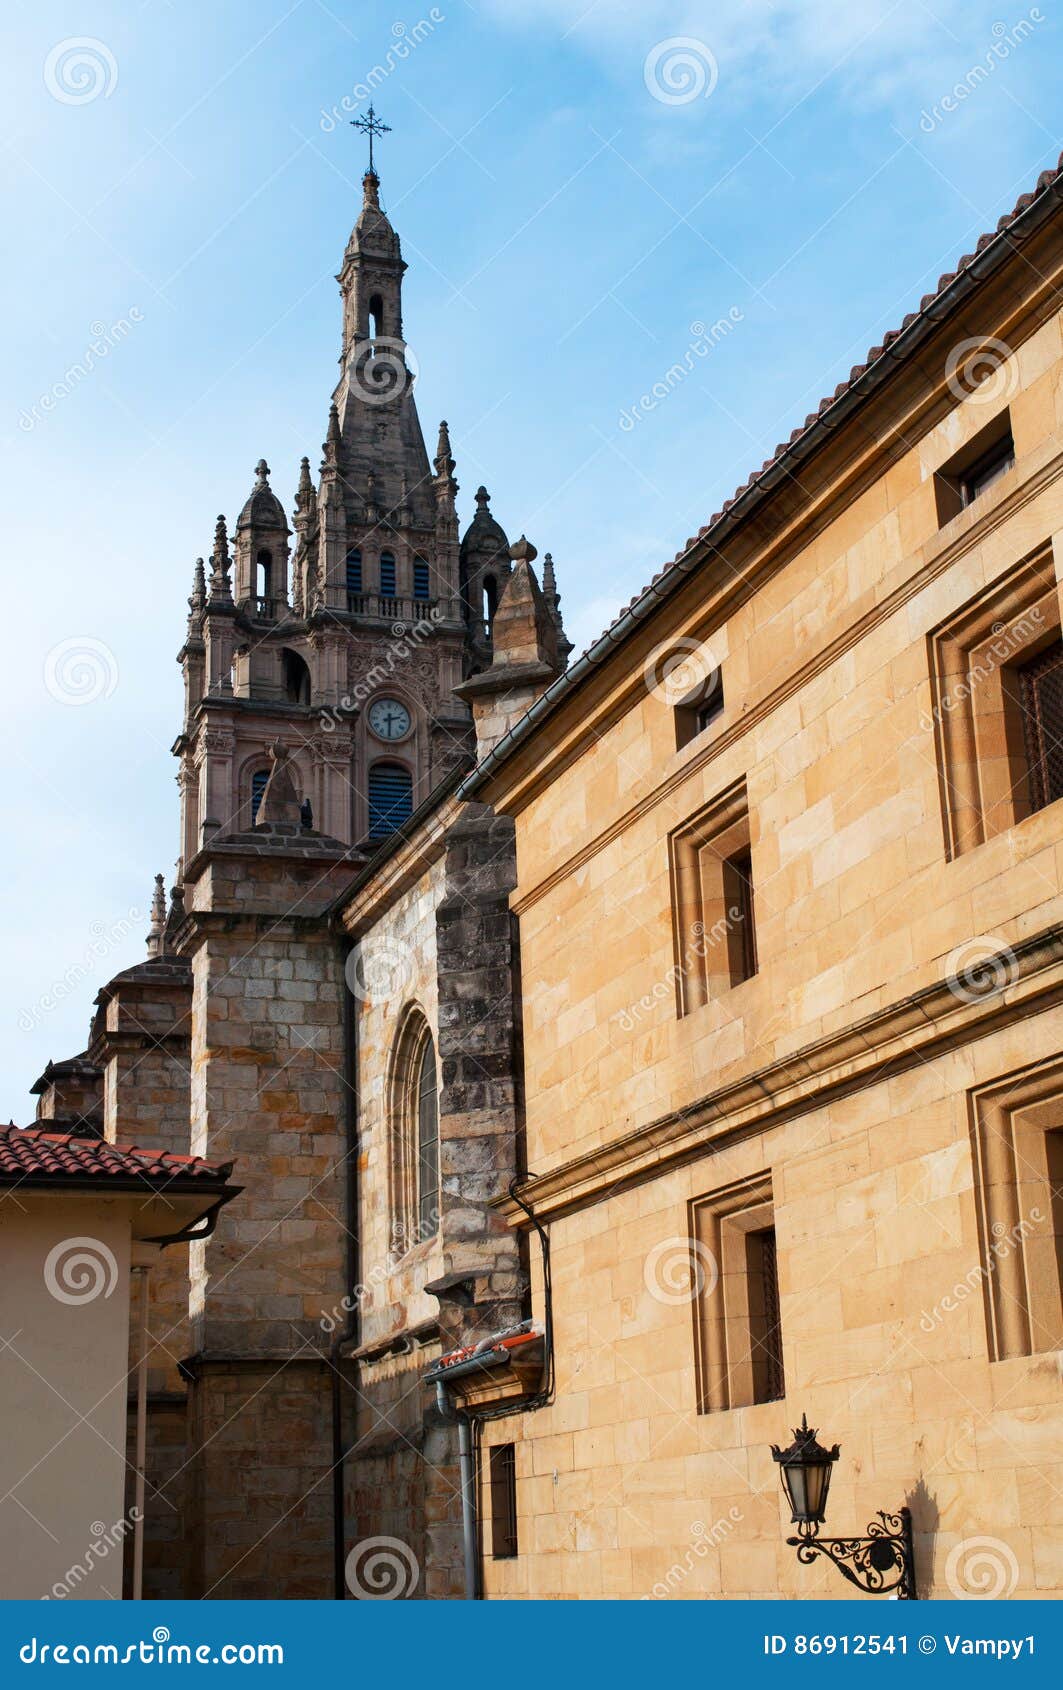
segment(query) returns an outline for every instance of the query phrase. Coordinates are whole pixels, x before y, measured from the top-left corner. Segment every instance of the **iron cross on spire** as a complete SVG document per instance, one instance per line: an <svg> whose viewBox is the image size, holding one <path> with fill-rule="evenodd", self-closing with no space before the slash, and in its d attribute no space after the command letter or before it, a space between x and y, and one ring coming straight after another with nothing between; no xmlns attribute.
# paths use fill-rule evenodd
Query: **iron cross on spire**
<svg viewBox="0 0 1063 1690"><path fill-rule="evenodd" d="M369 138L369 173L375 175L374 156L374 137L391 132L391 127L377 118L371 103L365 116L350 121L352 126L367 134Z"/></svg>

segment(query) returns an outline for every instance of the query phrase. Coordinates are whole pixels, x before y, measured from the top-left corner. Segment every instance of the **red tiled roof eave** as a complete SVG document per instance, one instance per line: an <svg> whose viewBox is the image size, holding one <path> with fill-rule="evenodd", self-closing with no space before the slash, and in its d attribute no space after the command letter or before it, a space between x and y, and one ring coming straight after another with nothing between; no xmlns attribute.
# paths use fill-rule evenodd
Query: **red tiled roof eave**
<svg viewBox="0 0 1063 1690"><path fill-rule="evenodd" d="M225 1187L232 1172L233 1163L215 1163L199 1157L138 1147L119 1147L97 1138L37 1128L21 1129L13 1125L0 1128L0 1185L83 1183L102 1186L133 1183L151 1186L194 1185L200 1189Z"/></svg>

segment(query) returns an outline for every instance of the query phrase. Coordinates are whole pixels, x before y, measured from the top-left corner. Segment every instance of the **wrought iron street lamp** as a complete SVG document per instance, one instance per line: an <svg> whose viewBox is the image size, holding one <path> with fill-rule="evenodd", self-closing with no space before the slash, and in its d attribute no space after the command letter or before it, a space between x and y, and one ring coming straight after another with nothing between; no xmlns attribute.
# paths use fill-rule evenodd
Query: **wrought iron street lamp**
<svg viewBox="0 0 1063 1690"><path fill-rule="evenodd" d="M798 1534L787 1539L802 1563L811 1565L820 1554L832 1562L846 1579L867 1594L894 1595L903 1600L916 1600L911 1512L906 1506L893 1515L880 1510L863 1537L837 1538L819 1537L819 1527L823 1523L833 1463L840 1457L840 1446L823 1447L803 1414L801 1426L794 1431L794 1442L784 1451L772 1445L773 1459L779 1464L782 1483Z"/></svg>

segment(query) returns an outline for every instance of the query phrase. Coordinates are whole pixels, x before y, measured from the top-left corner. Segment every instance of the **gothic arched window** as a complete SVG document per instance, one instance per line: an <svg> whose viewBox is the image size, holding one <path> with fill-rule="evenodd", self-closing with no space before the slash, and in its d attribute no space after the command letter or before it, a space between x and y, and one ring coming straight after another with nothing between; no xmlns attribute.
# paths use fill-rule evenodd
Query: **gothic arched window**
<svg viewBox="0 0 1063 1690"><path fill-rule="evenodd" d="M424 558L416 557L413 563L413 595L415 599L427 600L430 596L430 571L428 562Z"/></svg>
<svg viewBox="0 0 1063 1690"><path fill-rule="evenodd" d="M390 551L382 551L380 555L379 566L380 592L383 597L394 597L397 591L396 578L396 562L394 554Z"/></svg>
<svg viewBox="0 0 1063 1690"><path fill-rule="evenodd" d="M346 589L349 594L361 594L363 589L362 556L360 547L351 547L346 554Z"/></svg>
<svg viewBox="0 0 1063 1690"><path fill-rule="evenodd" d="M254 772L251 777L251 792L250 797L252 826L256 823L261 800L269 779L269 769L262 769Z"/></svg>
<svg viewBox="0 0 1063 1690"><path fill-rule="evenodd" d="M368 773L369 840L383 840L397 830L412 815L412 776L409 770L401 764L385 761L372 764Z"/></svg>
<svg viewBox="0 0 1063 1690"><path fill-rule="evenodd" d="M400 1255L437 1232L439 1224L439 1128L436 1053L431 1031L423 1013L414 1006L403 1018L393 1052L389 1088L389 1159L391 1186L391 1246Z"/></svg>
<svg viewBox="0 0 1063 1690"><path fill-rule="evenodd" d="M382 296L375 294L370 299L368 309L368 320L369 338L375 341L384 334L384 316Z"/></svg>

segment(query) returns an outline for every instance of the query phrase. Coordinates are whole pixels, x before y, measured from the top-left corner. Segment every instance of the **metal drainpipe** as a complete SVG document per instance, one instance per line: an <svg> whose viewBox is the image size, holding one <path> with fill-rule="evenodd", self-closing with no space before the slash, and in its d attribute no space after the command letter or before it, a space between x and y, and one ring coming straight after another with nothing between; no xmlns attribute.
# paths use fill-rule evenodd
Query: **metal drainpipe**
<svg viewBox="0 0 1063 1690"><path fill-rule="evenodd" d="M135 1468L136 1472L135 1493L132 1600L141 1600L143 1592L144 1513L145 1499L148 1319L148 1292L149 1270L145 1267L135 1267L133 1271L139 1282L139 1350L137 1371Z"/></svg>
<svg viewBox="0 0 1063 1690"><path fill-rule="evenodd" d="M439 1379L436 1384L437 1407L445 1419L453 1421L456 1417L458 1429L459 1465L462 1506L462 1524L465 1595L467 1600L481 1600L476 1470L472 1419L463 1413L456 1413L443 1381Z"/></svg>

